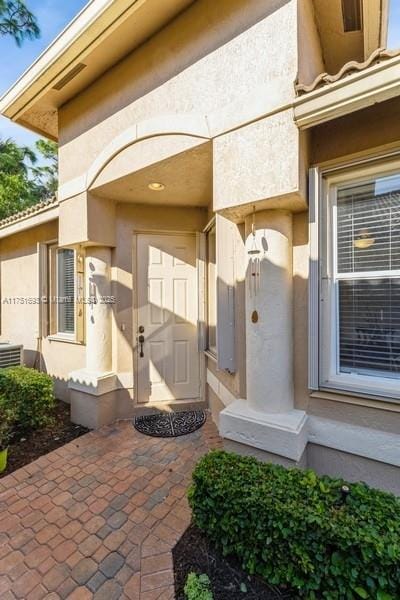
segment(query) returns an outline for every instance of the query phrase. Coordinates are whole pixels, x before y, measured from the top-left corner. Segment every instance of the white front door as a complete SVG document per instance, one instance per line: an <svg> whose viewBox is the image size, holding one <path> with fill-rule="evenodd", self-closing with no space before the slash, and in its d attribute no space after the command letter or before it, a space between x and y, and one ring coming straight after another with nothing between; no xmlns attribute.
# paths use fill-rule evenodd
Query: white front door
<svg viewBox="0 0 400 600"><path fill-rule="evenodd" d="M188 399L197 399L199 395L199 359L197 337L198 304L196 254L196 239L194 235L164 234L138 234L137 239L137 356L137 400L141 403L152 401L157 402Z"/></svg>

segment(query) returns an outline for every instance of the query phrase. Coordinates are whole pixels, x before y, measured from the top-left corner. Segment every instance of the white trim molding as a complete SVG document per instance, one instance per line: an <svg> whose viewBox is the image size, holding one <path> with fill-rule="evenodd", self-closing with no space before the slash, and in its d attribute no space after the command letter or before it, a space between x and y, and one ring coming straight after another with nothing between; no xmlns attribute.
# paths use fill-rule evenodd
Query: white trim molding
<svg viewBox="0 0 400 600"><path fill-rule="evenodd" d="M308 313L308 381L309 389L314 390L319 390L319 276L320 272L319 265L319 201L321 185L321 176L318 167L314 167L309 170L309 242L310 246L309 267L309 290Z"/></svg>
<svg viewBox="0 0 400 600"><path fill-rule="evenodd" d="M311 443L334 449L351 454L364 457L373 460L400 467L400 438L399 434L355 425L341 421L337 421L309 415L309 426L308 441Z"/></svg>
<svg viewBox="0 0 400 600"><path fill-rule="evenodd" d="M233 403L237 398L229 391L209 369L207 369L207 383L211 389L221 401L224 405L226 407Z"/></svg>

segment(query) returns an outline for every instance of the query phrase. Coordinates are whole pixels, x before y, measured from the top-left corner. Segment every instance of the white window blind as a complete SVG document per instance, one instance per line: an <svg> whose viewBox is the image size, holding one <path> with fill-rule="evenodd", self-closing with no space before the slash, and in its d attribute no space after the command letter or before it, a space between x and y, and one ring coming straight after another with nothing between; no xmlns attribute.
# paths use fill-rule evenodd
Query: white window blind
<svg viewBox="0 0 400 600"><path fill-rule="evenodd" d="M338 338L337 356L339 373L353 373L360 375L395 378L400 377L400 177L374 178L366 182L338 187L336 202L336 275L337 330Z"/></svg>
<svg viewBox="0 0 400 600"><path fill-rule="evenodd" d="M75 330L75 254L73 249L61 249L57 251L57 288L58 292L57 305L58 306L57 315L58 333L74 334Z"/></svg>

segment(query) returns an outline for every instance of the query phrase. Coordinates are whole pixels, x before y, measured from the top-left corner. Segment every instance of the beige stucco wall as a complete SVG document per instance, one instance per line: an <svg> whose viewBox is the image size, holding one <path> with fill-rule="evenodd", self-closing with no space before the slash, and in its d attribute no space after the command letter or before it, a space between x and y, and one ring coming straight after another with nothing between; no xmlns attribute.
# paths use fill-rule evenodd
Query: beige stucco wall
<svg viewBox="0 0 400 600"><path fill-rule="evenodd" d="M305 84L310 84L318 75L326 70L324 63L320 38L316 22L313 0L298 0L298 54L299 58L298 63L298 82Z"/></svg>
<svg viewBox="0 0 400 600"><path fill-rule="evenodd" d="M251 0L244 5L240 0L200 0L129 56L100 78L86 90L61 108L59 114L60 146L60 178L63 183L84 173L105 146L128 127L150 118L181 113L214 114L235 101L249 97L258 86L279 81L283 101L294 96L293 83L297 74L297 0L274 0L267 3L263 0ZM282 45L282 35L286 37Z"/></svg>
<svg viewBox="0 0 400 600"><path fill-rule="evenodd" d="M351 155L370 154L376 153L388 145L398 147L400 138L400 104L397 98L383 102L341 118L316 127L311 132L311 149L310 160L311 164L321 164L332 161L342 161Z"/></svg>
<svg viewBox="0 0 400 600"><path fill-rule="evenodd" d="M22 344L24 348L24 361L27 366L34 366L54 376L56 395L63 399L68 400L67 377L69 372L79 367L84 360L84 346L56 341L38 340L39 328L39 305L33 300L39 297L38 255L37 246L38 242L48 242L56 240L58 235L58 224L56 220L2 239L0 243L1 277L1 341ZM26 303L25 299L32 299L34 303ZM15 304L13 298L22 300Z"/></svg>

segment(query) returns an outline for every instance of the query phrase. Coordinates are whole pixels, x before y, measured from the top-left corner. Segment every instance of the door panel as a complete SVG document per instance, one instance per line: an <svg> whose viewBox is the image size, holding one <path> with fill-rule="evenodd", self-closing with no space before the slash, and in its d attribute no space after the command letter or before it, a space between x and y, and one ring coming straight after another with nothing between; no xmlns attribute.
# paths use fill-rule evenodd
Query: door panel
<svg viewBox="0 0 400 600"><path fill-rule="evenodd" d="M138 326L144 327L143 357L140 356L140 345L138 351L137 393L139 402L157 402L199 398L199 362L197 338L198 300L196 262L196 243L195 236L187 235L171 235L139 234L137 244L137 276Z"/></svg>

